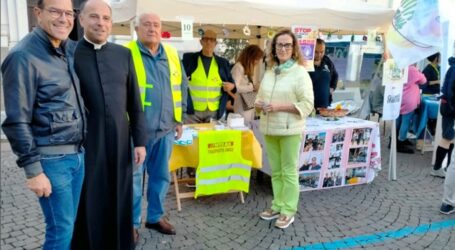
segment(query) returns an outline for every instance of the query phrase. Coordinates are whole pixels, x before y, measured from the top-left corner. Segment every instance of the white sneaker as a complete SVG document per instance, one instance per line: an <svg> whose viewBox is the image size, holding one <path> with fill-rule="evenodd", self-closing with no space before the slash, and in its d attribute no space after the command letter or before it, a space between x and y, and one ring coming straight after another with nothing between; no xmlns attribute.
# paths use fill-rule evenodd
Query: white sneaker
<svg viewBox="0 0 455 250"><path fill-rule="evenodd" d="M291 224L294 222L294 216L290 216L280 215L280 217L276 220L275 225L277 227L283 229L287 228Z"/></svg>
<svg viewBox="0 0 455 250"><path fill-rule="evenodd" d="M434 170L431 170L430 175L437 177L445 178L446 174L447 173L443 170L445 169L441 167L440 169L436 170L432 169Z"/></svg>
<svg viewBox="0 0 455 250"><path fill-rule="evenodd" d="M260 218L264 219L265 220L270 220L278 218L280 215L280 213L278 212L276 212L271 209L266 209L266 210L262 212L259 214Z"/></svg>

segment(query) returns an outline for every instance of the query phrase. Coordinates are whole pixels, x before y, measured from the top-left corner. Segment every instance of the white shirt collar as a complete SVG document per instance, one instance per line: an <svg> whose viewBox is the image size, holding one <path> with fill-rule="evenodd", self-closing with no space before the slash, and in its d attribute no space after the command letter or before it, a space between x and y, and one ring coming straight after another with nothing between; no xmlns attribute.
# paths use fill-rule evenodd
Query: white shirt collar
<svg viewBox="0 0 455 250"><path fill-rule="evenodd" d="M103 46L108 42L106 41L100 44L97 44L91 41L84 35L84 39L88 42L93 45L95 50L98 50L102 48L102 46Z"/></svg>

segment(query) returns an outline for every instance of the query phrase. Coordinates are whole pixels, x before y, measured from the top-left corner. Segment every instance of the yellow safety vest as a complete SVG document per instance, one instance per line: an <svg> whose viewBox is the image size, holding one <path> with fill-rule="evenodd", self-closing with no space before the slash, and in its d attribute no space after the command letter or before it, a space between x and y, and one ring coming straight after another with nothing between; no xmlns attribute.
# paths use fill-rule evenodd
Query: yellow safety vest
<svg viewBox="0 0 455 250"><path fill-rule="evenodd" d="M241 154L242 132L235 130L223 130L221 131L200 131L198 136L199 138L199 162L196 173L196 185L195 198L201 195L209 195L223 193L230 191L241 191L248 192L252 161L244 160Z"/></svg>
<svg viewBox="0 0 455 250"><path fill-rule="evenodd" d="M176 49L168 45L163 44L164 50L168 59L170 78L170 85L173 99L174 117L177 122L182 122L182 94L181 90L182 74L179 56ZM138 82L141 94L141 99L143 107L152 105L151 102L146 101L146 88L153 89L153 84L147 83L145 67L142 60L142 56L138 45L136 41L131 41L124 46L128 47L131 51L136 72Z"/></svg>
<svg viewBox="0 0 455 250"><path fill-rule="evenodd" d="M219 105L221 94L222 81L218 71L218 66L213 56L210 67L208 77L205 71L201 58L199 56L198 61L198 65L196 69L192 74L189 83L190 94L192 99L193 103L194 110L199 111L203 111L207 110L207 108L211 111L215 111L219 109Z"/></svg>

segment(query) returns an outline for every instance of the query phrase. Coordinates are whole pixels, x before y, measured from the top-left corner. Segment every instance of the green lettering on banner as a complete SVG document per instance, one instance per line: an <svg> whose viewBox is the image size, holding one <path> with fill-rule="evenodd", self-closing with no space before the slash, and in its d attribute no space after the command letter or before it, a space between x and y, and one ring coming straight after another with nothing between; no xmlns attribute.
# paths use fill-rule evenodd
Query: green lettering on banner
<svg viewBox="0 0 455 250"><path fill-rule="evenodd" d="M402 29L407 22L413 17L415 9L416 4L417 4L416 0L403 0L400 8L396 10L396 14L393 21L394 21L394 26L398 29Z"/></svg>

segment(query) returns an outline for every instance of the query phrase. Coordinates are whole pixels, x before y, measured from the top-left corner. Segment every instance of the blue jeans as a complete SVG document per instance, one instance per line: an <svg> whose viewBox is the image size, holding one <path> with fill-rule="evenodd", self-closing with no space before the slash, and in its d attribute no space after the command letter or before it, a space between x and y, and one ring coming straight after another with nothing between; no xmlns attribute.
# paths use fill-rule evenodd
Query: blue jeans
<svg viewBox="0 0 455 250"><path fill-rule="evenodd" d="M399 128L398 140L403 141L405 141L407 138L407 134L411 125L412 120L414 116L414 111L408 112L410 113L400 115L397 119L396 124L398 130Z"/></svg>
<svg viewBox="0 0 455 250"><path fill-rule="evenodd" d="M48 197L42 197L38 199L44 214L46 225L45 241L43 247L44 250L55 249L64 250L70 248L74 226L82 187L84 176L84 153L77 153L73 154L42 155L41 160L41 164L45 175L49 178L52 189L52 194Z"/></svg>
<svg viewBox="0 0 455 250"><path fill-rule="evenodd" d="M141 222L142 185L143 173L146 170L148 175L147 198L148 203L147 210L147 217L146 221L149 223L154 223L158 222L164 213L164 204L170 181L170 176L168 162L171 154L174 141L174 131L170 131L167 135L158 139L151 139L146 148L147 152L146 158L144 162L145 170L144 170L144 166L140 166L137 170L133 172L133 222L135 228L140 228Z"/></svg>

